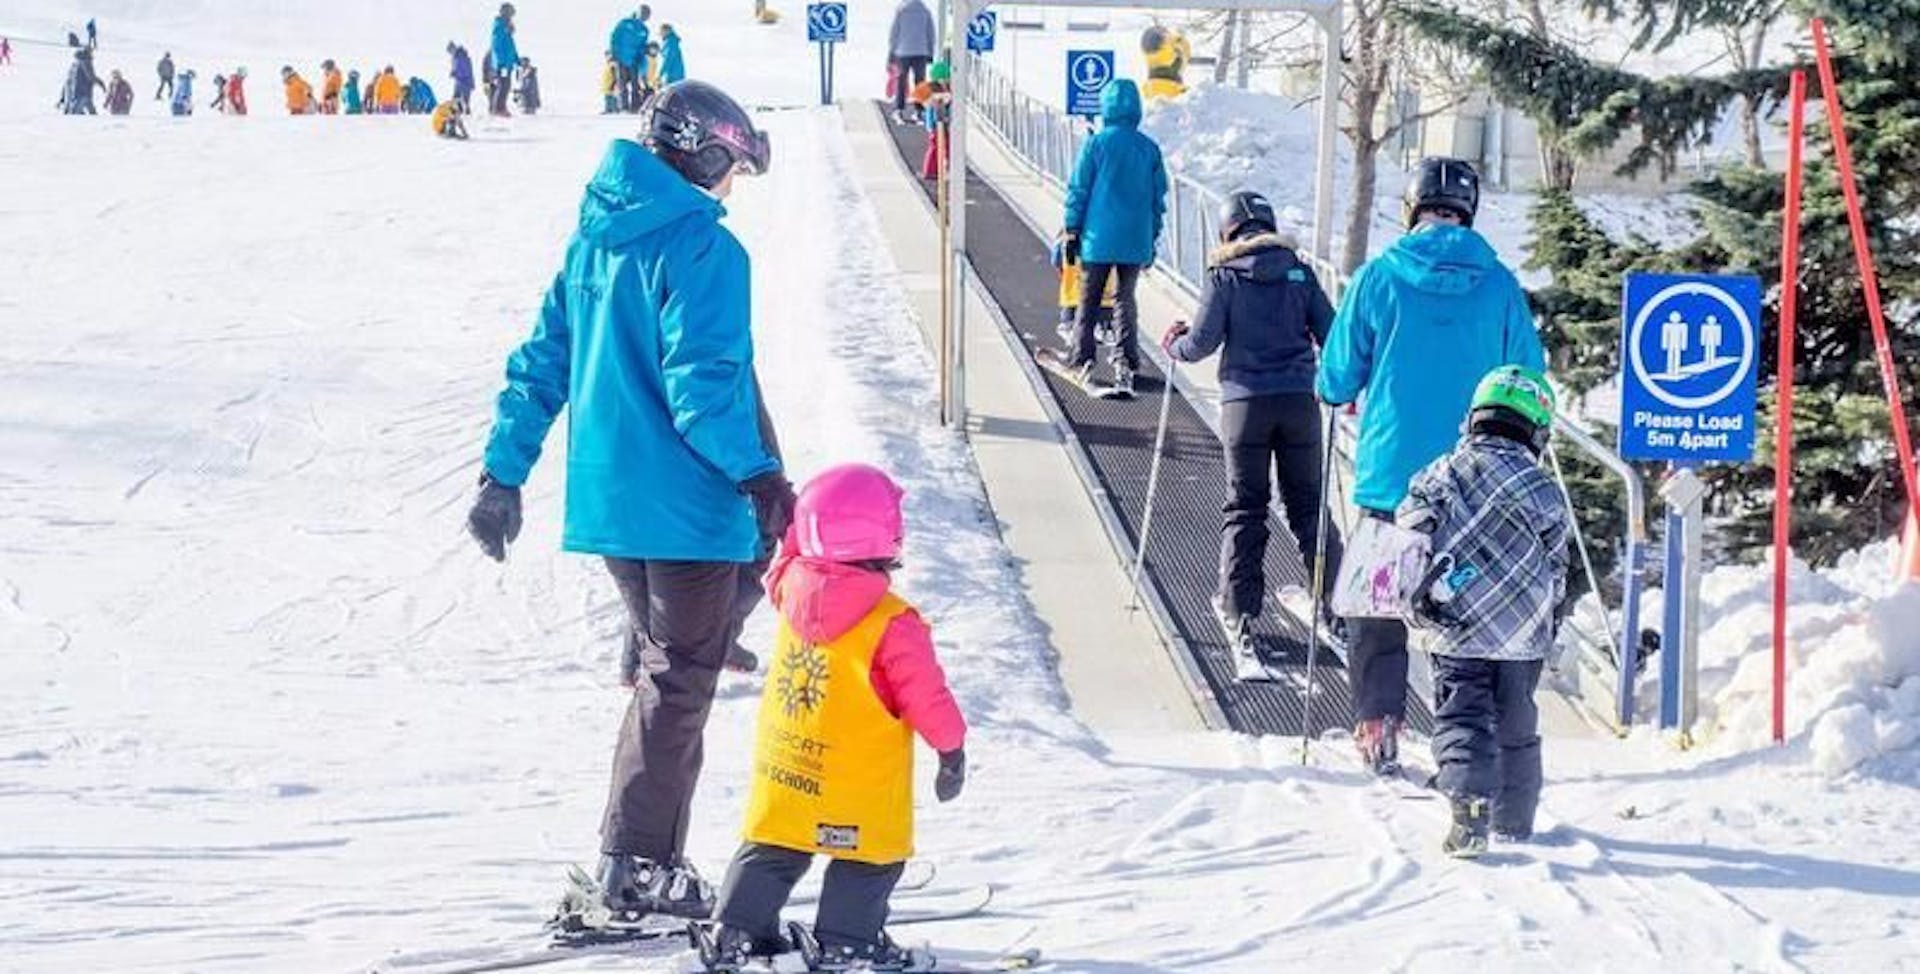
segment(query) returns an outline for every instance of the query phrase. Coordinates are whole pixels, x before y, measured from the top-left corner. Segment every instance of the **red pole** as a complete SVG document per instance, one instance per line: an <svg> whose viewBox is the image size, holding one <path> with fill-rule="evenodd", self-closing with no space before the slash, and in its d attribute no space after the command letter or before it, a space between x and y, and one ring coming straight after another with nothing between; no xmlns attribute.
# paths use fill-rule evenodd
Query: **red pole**
<svg viewBox="0 0 1920 974"><path fill-rule="evenodd" d="M1773 612L1773 663L1772 728L1775 744L1785 743L1786 632L1787 612L1793 403L1802 199L1804 124L1807 79L1802 69L1791 74L1788 160L1785 178L1785 213L1783 222L1782 283L1778 344L1775 473Z"/></svg>
<svg viewBox="0 0 1920 974"><path fill-rule="evenodd" d="M1824 22L1817 18L1812 21L1812 31L1827 114L1843 191L1847 205L1856 259L1860 271L1884 389L1887 397L1901 472L1910 510L1916 516L1920 516L1920 488L1916 484L1916 470L1912 445L1879 291L1879 287L1858 190Z"/></svg>

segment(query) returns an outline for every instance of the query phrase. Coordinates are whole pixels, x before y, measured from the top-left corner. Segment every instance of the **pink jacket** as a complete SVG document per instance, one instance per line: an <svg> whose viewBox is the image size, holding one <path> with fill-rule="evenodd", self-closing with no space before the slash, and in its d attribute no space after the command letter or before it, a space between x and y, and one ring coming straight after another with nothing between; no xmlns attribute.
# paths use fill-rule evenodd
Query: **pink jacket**
<svg viewBox="0 0 1920 974"><path fill-rule="evenodd" d="M942 753L963 747L967 728L935 653L930 629L916 612L908 611L891 621L875 654L870 673L871 685L885 708L913 728L934 750ZM767 575L767 588L774 606L800 637L822 643L842 635L859 623L890 589L887 575L835 562L800 557L791 531Z"/></svg>

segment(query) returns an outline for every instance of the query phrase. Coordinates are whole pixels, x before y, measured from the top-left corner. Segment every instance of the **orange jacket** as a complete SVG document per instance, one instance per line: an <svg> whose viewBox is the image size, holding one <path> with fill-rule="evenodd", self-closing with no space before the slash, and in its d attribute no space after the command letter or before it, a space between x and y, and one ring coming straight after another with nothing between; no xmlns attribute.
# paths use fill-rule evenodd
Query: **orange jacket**
<svg viewBox="0 0 1920 974"><path fill-rule="evenodd" d="M432 114L430 120L433 132L437 135L445 135L450 123L454 117L458 107L458 103L450 97L438 105Z"/></svg>
<svg viewBox="0 0 1920 974"><path fill-rule="evenodd" d="M383 73L376 80L374 84L374 101L377 107L397 107L401 104L403 89L402 84L396 75Z"/></svg>
<svg viewBox="0 0 1920 974"><path fill-rule="evenodd" d="M343 76L337 68L325 72L323 79L323 96L325 100L336 100L340 97L344 84Z"/></svg>
<svg viewBox="0 0 1920 974"><path fill-rule="evenodd" d="M291 114L304 114L310 111L313 100L313 90L310 84L295 73L285 81L286 104Z"/></svg>

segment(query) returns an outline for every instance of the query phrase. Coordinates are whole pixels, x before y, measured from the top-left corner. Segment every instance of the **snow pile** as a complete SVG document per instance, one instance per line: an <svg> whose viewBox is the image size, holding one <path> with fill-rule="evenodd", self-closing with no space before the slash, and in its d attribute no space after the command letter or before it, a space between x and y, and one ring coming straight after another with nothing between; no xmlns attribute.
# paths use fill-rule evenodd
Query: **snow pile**
<svg viewBox="0 0 1920 974"><path fill-rule="evenodd" d="M1920 766L1920 758L1909 752L1920 739L1920 585L1894 583L1890 569L1898 548L1888 541L1849 554L1831 569L1815 571L1795 557L1789 567L1787 732L1796 747L1804 747L1815 768L1829 776L1853 771L1900 778ZM1716 568L1703 578L1701 665L1702 723L1716 751L1731 752L1769 747L1771 740L1772 633L1771 563ZM1647 680L1642 691L1657 692L1657 680ZM1658 618L1658 593L1648 609Z"/></svg>
<svg viewBox="0 0 1920 974"><path fill-rule="evenodd" d="M1301 106L1280 95L1205 84L1195 86L1180 98L1148 102L1141 129L1160 144L1169 172L1188 178L1222 195L1247 188L1267 194L1284 224L1303 235L1313 224L1318 117L1312 105ZM1350 151L1343 140L1339 146L1337 212L1343 212L1352 190Z"/></svg>

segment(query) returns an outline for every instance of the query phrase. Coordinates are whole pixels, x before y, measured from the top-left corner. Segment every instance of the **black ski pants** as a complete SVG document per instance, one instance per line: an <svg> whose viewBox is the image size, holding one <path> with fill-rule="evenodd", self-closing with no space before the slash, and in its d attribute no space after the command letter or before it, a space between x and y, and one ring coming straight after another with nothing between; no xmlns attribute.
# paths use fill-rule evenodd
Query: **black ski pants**
<svg viewBox="0 0 1920 974"><path fill-rule="evenodd" d="M603 852L628 854L663 863L676 863L683 854L690 823L691 804L704 759L704 730L721 670L743 624L762 594L754 566L739 563L642 561L608 558L605 562L618 587L631 622L627 659L634 689L613 757L610 793L601 830Z"/></svg>
<svg viewBox="0 0 1920 974"><path fill-rule="evenodd" d="M173 93L174 87L174 80L172 76L162 76L159 81L159 85L156 91L155 100L162 100L163 96L170 98Z"/></svg>
<svg viewBox="0 0 1920 974"><path fill-rule="evenodd" d="M742 845L730 865L717 899L716 920L744 932L759 942L780 935L780 915L796 885L812 865L813 854L777 846L749 842ZM889 898L904 872L904 863L880 865L830 858L816 912L814 935L827 947L867 947L877 944L889 914Z"/></svg>
<svg viewBox="0 0 1920 974"><path fill-rule="evenodd" d="M490 111L495 115L503 116L509 114L509 105L512 88L512 71L497 71L494 78L494 83L489 90L490 98Z"/></svg>
<svg viewBox="0 0 1920 974"><path fill-rule="evenodd" d="M1075 323L1071 364L1075 369L1095 360L1097 349L1096 325L1102 314L1102 299L1111 278L1117 277L1114 313L1115 341L1112 352L1112 365L1130 372L1139 371L1137 284L1143 268L1139 265L1082 263L1081 302Z"/></svg>
<svg viewBox="0 0 1920 974"><path fill-rule="evenodd" d="M1490 798L1494 829L1521 836L1531 835L1543 777L1537 706L1533 698L1545 663L1538 660L1507 661L1448 656L1433 654L1435 732L1432 741L1440 790L1450 795Z"/></svg>
<svg viewBox="0 0 1920 974"><path fill-rule="evenodd" d="M1264 564L1268 542L1273 482L1277 479L1287 522L1309 574L1312 570L1322 499L1323 438L1320 411L1313 393L1299 392L1254 397L1221 403L1221 427L1229 494L1224 506L1220 557L1223 601L1233 615L1258 616L1263 612L1266 587ZM1336 530L1328 523L1326 579L1335 577L1342 547Z"/></svg>
<svg viewBox="0 0 1920 974"><path fill-rule="evenodd" d="M897 114L905 111L908 97L914 87L925 81L928 69L931 62L929 58L916 56L893 58L899 69L894 95L894 109Z"/></svg>
<svg viewBox="0 0 1920 974"><path fill-rule="evenodd" d="M1349 673L1354 685L1355 719L1361 721L1390 717L1404 724L1408 686L1408 633L1404 623L1396 619L1348 619ZM1362 511L1362 516L1391 521L1393 513L1369 509Z"/></svg>

